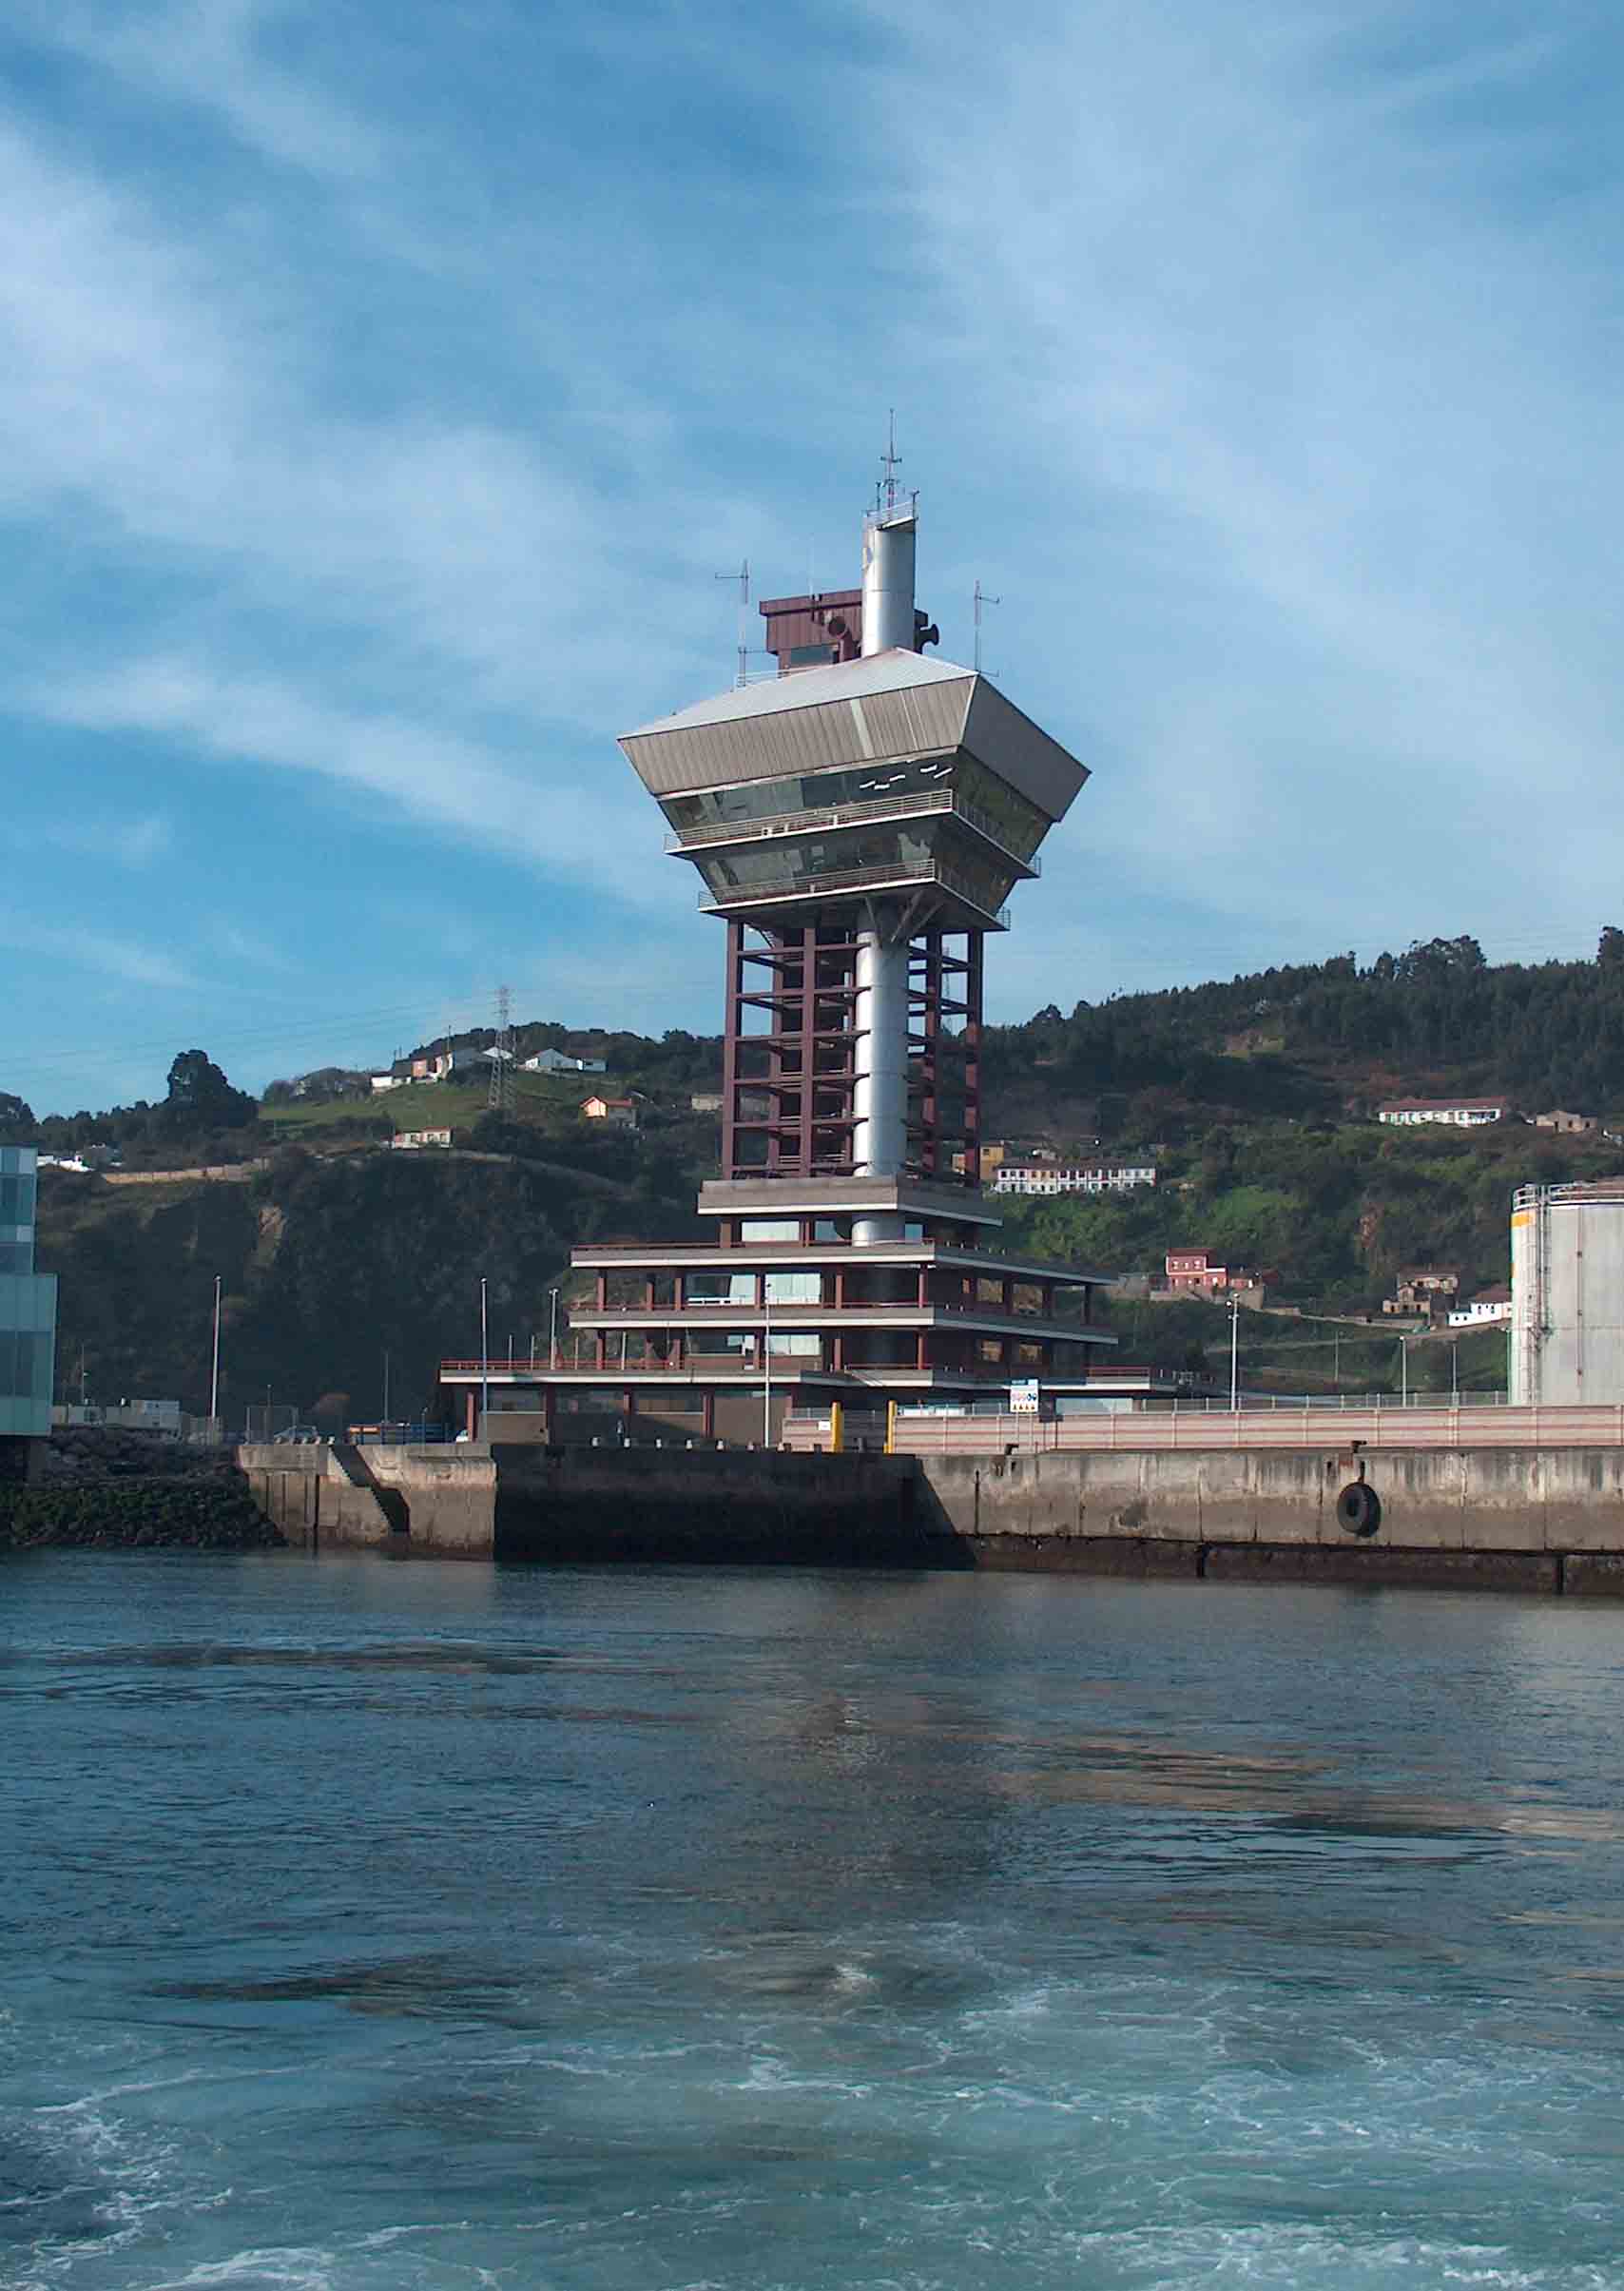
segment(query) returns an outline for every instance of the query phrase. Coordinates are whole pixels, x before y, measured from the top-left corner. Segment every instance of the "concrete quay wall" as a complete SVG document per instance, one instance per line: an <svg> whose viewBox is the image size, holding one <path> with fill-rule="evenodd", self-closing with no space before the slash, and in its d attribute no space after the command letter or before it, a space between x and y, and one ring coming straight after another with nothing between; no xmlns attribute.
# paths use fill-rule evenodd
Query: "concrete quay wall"
<svg viewBox="0 0 1624 2291"><path fill-rule="evenodd" d="M499 1443L491 1447L243 1447L239 1458L256 1501L290 1543L311 1550L376 1549L396 1557L910 1566L1179 1576L1212 1580L1401 1583L1624 1596L1624 1448L1305 1450L1077 1450L892 1458L694 1448L565 1448ZM1338 1519L1338 1495L1362 1478L1381 1505L1373 1533L1352 1534Z"/></svg>
<svg viewBox="0 0 1624 2291"><path fill-rule="evenodd" d="M496 1478L494 1541L497 1557L583 1561L683 1561L713 1563L913 1566L965 1563L940 1554L919 1517L918 1468L914 1458L792 1455L771 1450L553 1447L493 1445Z"/></svg>
<svg viewBox="0 0 1624 2291"><path fill-rule="evenodd" d="M490 1560L493 1554L495 1466L485 1450L438 1446L357 1447L336 1443L301 1446L278 1444L243 1446L238 1457L255 1500L290 1544L307 1549L382 1549L394 1555Z"/></svg>
<svg viewBox="0 0 1624 2291"><path fill-rule="evenodd" d="M238 1451L253 1498L291 1544L313 1551L376 1549L396 1557L894 1565L960 1564L921 1531L917 1508L918 1470L913 1458L793 1456L764 1450L586 1448L499 1443L451 1446L253 1446Z"/></svg>
<svg viewBox="0 0 1624 2291"><path fill-rule="evenodd" d="M921 1458L936 1531L961 1544L976 1566L1192 1575L1220 1580L1400 1582L1624 1594L1624 1448L1385 1449L1377 1455L1317 1450L1110 1450ZM1339 1493L1362 1480L1381 1505L1374 1533L1352 1534L1337 1517Z"/></svg>

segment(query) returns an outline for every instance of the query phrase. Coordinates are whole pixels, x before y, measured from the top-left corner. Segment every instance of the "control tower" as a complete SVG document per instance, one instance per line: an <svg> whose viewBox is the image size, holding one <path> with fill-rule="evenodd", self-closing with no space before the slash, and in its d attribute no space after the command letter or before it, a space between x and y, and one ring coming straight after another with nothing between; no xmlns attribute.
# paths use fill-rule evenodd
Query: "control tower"
<svg viewBox="0 0 1624 2291"><path fill-rule="evenodd" d="M622 736L620 747L667 819L668 851L698 870L701 910L724 921L726 934L721 1169L697 1204L718 1239L696 1247L579 1248L571 1263L595 1276L596 1305L570 1307L570 1356L516 1371L478 1363L489 1405L544 1408L551 1435L569 1436L564 1417L651 1417L670 1429L760 1439L776 1405L957 1403L1018 1384L1087 1389L1092 1350L1114 1341L1091 1324L1097 1274L1012 1262L992 1246L1000 1218L979 1189L983 942L1008 928L1008 896L1039 873L1038 846L1087 782L1087 769L976 671L923 653L938 633L915 604L917 502L888 485L863 525L861 589L769 600L761 606L780 675L704 701ZM446 1364L445 1382L472 1388L473 1364Z"/></svg>

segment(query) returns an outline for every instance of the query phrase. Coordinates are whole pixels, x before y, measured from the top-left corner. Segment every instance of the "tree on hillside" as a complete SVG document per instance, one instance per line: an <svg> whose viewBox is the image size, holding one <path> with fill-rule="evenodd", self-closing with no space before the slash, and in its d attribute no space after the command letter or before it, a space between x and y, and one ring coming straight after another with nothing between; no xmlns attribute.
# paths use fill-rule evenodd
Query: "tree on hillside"
<svg viewBox="0 0 1624 2291"><path fill-rule="evenodd" d="M16 1140L26 1136L31 1137L35 1125L34 1116L30 1107L19 1096L0 1091L0 1140Z"/></svg>
<svg viewBox="0 0 1624 2291"><path fill-rule="evenodd" d="M233 1089L222 1071L199 1048L178 1054L169 1069L166 1099L159 1111L159 1126L169 1135L242 1128L258 1119L258 1104L251 1095Z"/></svg>
<svg viewBox="0 0 1624 2291"><path fill-rule="evenodd" d="M1598 964L1613 965L1624 963L1624 931L1616 926L1603 926L1599 939L1596 959Z"/></svg>

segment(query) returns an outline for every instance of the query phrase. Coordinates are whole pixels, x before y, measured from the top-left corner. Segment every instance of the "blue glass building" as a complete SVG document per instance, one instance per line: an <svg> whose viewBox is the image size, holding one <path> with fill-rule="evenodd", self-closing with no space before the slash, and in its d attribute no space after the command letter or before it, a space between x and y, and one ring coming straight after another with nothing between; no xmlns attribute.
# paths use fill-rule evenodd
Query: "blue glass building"
<svg viewBox="0 0 1624 2291"><path fill-rule="evenodd" d="M57 1282L55 1276L35 1273L34 1262L38 1156L33 1147L0 1146L0 1441L48 1436L53 1394Z"/></svg>

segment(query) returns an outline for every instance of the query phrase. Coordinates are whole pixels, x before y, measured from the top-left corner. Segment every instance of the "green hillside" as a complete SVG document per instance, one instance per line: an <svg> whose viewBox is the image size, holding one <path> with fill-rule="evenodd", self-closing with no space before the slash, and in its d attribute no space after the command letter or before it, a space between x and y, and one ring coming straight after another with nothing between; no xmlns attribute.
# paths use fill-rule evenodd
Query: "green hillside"
<svg viewBox="0 0 1624 2291"><path fill-rule="evenodd" d="M270 1395L308 1414L329 1395L328 1418L377 1414L382 1407L383 1352L391 1352L392 1405L415 1412L430 1402L441 1355L479 1349L479 1279L487 1278L492 1349L528 1349L532 1334L547 1334L548 1291L564 1277L570 1243L593 1237L687 1236L697 1173L661 1155L619 1177L541 1161L467 1161L424 1154L320 1156L284 1148L267 1170L245 1181L114 1189L93 1177L48 1176L42 1188L39 1259L61 1277L59 1377L76 1388L82 1347L93 1398L163 1393L202 1413L207 1407L214 1275L222 1278L222 1411L233 1417Z"/></svg>
<svg viewBox="0 0 1624 2291"><path fill-rule="evenodd" d="M493 1347L540 1334L574 1241L694 1234L693 1194L715 1161L716 1123L687 1102L720 1078L720 1044L705 1037L584 1034L549 1021L518 1030L521 1056L548 1044L607 1059L604 1076L516 1076L512 1112L491 1115L484 1086L428 1084L374 1097L366 1075L332 1069L276 1084L256 1103L197 1051L180 1057L158 1104L41 1118L0 1091L0 1135L59 1151L100 1143L120 1152L126 1171L266 1159L246 1180L131 1186L48 1172L41 1190L40 1263L62 1275L61 1379L76 1389L81 1353L93 1398L162 1393L205 1407L213 1275L225 1283L224 1386L231 1412L271 1394L308 1412L324 1397L358 1415L379 1408L384 1349L398 1408L426 1400L440 1354L476 1347L478 1281L488 1279ZM1488 966L1471 940L1437 941L1359 969L1350 957L1189 988L1045 1009L1022 1025L987 1029L985 1134L1095 1158L1154 1158L1157 1186L1121 1198L1006 1202L1006 1246L1129 1276L1157 1272L1168 1247L1191 1242L1280 1272L1279 1298L1307 1319L1246 1316L1245 1379L1297 1389L1396 1387L1401 1371L1394 1336L1352 1328L1412 1262L1459 1267L1464 1292L1506 1278L1508 1196L1518 1183L1618 1173L1624 1154L1601 1134L1563 1138L1514 1121L1471 1134L1379 1128L1372 1110L1382 1096L1494 1090L1532 1112L1555 1104L1610 1118L1624 1106L1624 934L1608 931L1593 962ZM1227 1372L1228 1316L1215 1307L1127 1299L1112 1306L1126 1356L1181 1365L1205 1355ZM1500 1383L1504 1342L1492 1332L1414 1345L1407 1373L1416 1385ZM580 1118L579 1101L593 1089L640 1097L640 1133L604 1137ZM442 1126L483 1158L379 1152L395 1130ZM490 1032L453 1039L480 1049Z"/></svg>

